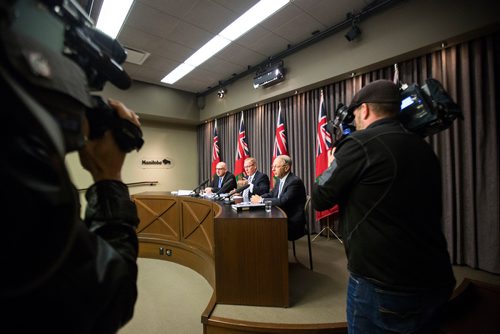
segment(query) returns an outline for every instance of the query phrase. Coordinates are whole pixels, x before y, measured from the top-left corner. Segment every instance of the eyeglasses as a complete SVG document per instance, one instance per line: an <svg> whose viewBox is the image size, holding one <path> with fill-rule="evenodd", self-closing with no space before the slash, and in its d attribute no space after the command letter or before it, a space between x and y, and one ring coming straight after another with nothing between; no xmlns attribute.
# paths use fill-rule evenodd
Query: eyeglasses
<svg viewBox="0 0 500 334"><path fill-rule="evenodd" d="M278 166L274 165L273 164L272 169L277 169L285 166L286 165L282 165Z"/></svg>
<svg viewBox="0 0 500 334"><path fill-rule="evenodd" d="M216 170L225 170L225 168L216 168Z"/></svg>
<svg viewBox="0 0 500 334"><path fill-rule="evenodd" d="M249 168L255 166L253 164L251 165L244 166L244 168Z"/></svg>

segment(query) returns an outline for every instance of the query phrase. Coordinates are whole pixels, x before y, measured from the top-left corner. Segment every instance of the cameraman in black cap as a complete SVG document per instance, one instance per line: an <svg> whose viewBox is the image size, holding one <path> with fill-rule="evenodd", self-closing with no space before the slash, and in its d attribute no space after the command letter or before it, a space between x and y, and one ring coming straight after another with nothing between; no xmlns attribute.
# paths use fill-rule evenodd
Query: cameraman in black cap
<svg viewBox="0 0 500 334"><path fill-rule="evenodd" d="M135 204L131 201L127 187L121 180L121 171L127 151L123 150L111 128L91 139L86 112L92 107L87 78L81 66L61 52L65 49L62 43L66 28L52 13L51 9L38 1L4 1L0 6L0 90L3 102L1 141L3 145L0 173L2 180L2 240L0 248L2 271L0 277L1 325L3 333L114 333L132 318L137 295L137 269L138 243L136 228L139 222ZM86 192L87 205L84 220L80 218L79 195L72 182L65 164L65 154L78 150L82 166L92 174L94 183ZM117 113L115 123L125 122L140 133L138 116L119 102L111 100L108 105ZM104 110L95 110L98 115L104 114Z"/></svg>
<svg viewBox="0 0 500 334"><path fill-rule="evenodd" d="M339 203L344 243L350 274L347 295L347 318L349 333L433 333L436 328L440 311L452 293L455 282L445 239L441 229L442 204L440 163L429 145L419 136L406 130L397 118L400 110L400 92L395 84L387 80L377 80L363 87L354 97L349 107L349 112L353 112L356 131L341 141L330 155L329 168L319 177L312 190L312 204L316 210L321 211Z"/></svg>

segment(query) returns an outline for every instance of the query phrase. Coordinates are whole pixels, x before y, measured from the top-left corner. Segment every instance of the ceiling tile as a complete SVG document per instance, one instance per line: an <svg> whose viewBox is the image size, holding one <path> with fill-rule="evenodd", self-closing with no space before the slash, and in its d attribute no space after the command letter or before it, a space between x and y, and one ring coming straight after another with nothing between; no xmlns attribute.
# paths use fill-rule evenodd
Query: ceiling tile
<svg viewBox="0 0 500 334"><path fill-rule="evenodd" d="M234 20L258 2L254 0L136 0L120 33L118 39L122 45L152 53L143 65L124 63L124 68L134 80L147 82L195 93L205 92L208 87L231 79L233 75L245 72L249 66L254 67L288 49L290 45L297 44L310 38L313 31L326 29L344 21L348 12L359 11L374 0L293 0L279 11L241 37L234 43L228 46L216 55L173 85L166 85L160 82L163 77L185 60Z"/></svg>

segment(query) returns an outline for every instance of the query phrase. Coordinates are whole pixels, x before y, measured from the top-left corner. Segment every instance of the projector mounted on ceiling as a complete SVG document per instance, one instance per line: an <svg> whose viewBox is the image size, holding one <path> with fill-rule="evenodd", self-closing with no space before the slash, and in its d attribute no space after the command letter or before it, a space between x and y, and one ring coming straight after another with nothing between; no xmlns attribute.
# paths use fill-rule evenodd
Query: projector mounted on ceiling
<svg viewBox="0 0 500 334"><path fill-rule="evenodd" d="M278 83L285 79L285 70L283 66L283 61L281 61L270 63L263 68L257 71L256 75L253 80L253 85L255 89L259 87L268 87Z"/></svg>

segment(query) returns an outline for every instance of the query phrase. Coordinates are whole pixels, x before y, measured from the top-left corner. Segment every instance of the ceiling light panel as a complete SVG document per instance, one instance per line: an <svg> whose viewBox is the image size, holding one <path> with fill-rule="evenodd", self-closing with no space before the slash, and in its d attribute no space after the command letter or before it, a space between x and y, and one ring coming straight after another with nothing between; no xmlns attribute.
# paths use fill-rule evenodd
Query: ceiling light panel
<svg viewBox="0 0 500 334"><path fill-rule="evenodd" d="M160 81L162 82L172 84L183 77L178 75L186 70L184 65L194 66L194 67L198 66L216 54L232 42L273 14L288 3L291 0L261 0L227 27L224 30L203 46L172 72ZM185 75L195 68L192 68L183 75ZM170 75L176 71L176 75ZM176 78L176 80L172 82L172 78ZM182 67L185 69L180 69Z"/></svg>
<svg viewBox="0 0 500 334"><path fill-rule="evenodd" d="M99 15L96 25L96 28L100 30L108 35L112 38L116 38L126 18L133 3L133 0L104 0Z"/></svg>

